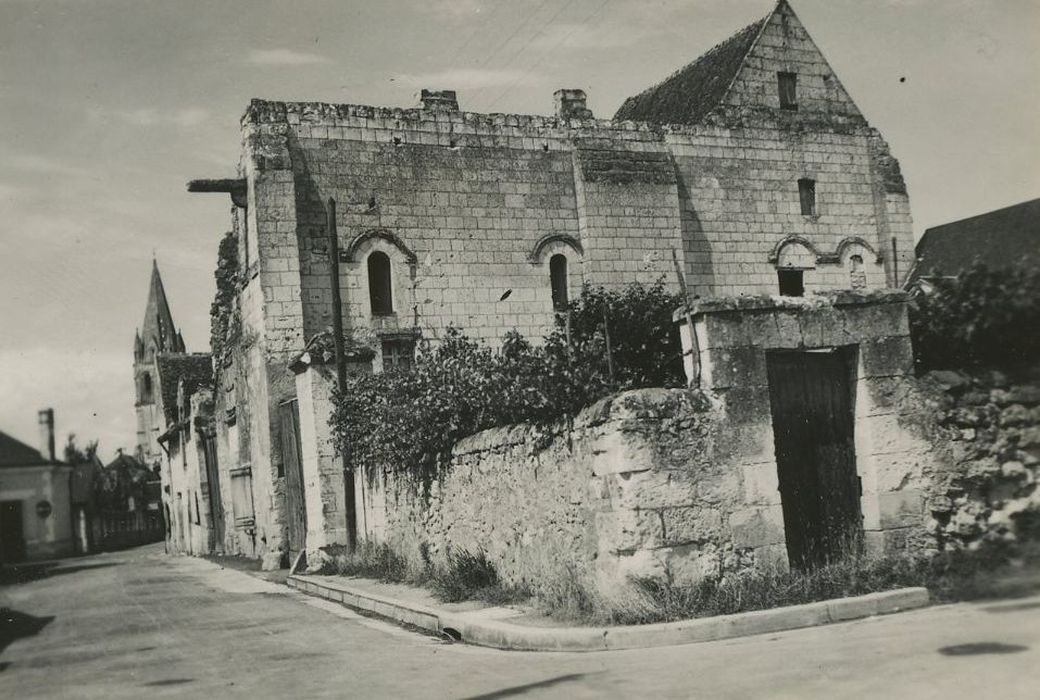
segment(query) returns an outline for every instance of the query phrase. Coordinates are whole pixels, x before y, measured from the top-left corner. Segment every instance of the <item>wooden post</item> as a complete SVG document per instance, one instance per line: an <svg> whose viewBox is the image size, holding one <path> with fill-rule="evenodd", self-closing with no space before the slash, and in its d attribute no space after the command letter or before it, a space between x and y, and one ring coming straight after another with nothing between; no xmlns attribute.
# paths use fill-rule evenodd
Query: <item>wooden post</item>
<svg viewBox="0 0 1040 700"><path fill-rule="evenodd" d="M603 324L606 348L606 356L611 387L615 386L614 366L613 362L608 317L608 307L605 305L603 309Z"/></svg>
<svg viewBox="0 0 1040 700"><path fill-rule="evenodd" d="M333 334L338 390L342 392L346 385L346 367L340 286L339 263L339 246L336 216L336 205L333 198L329 198L327 205L327 221L330 279L332 295L332 310ZM349 455L345 447L342 454L345 492L345 515L347 535L347 545L350 551L355 551L357 540L356 493L353 469L350 464Z"/></svg>
<svg viewBox="0 0 1040 700"><path fill-rule="evenodd" d="M685 321L689 330L691 341L690 353L693 359L692 364L692 375L689 379L689 387L700 387L700 364L699 349L691 311L691 301L683 272L679 263L674 247L671 252L678 283L684 302L684 311Z"/></svg>
<svg viewBox="0 0 1040 700"><path fill-rule="evenodd" d="M899 281L897 249L897 239L894 235L891 239L892 255L893 284L893 288L899 288Z"/></svg>

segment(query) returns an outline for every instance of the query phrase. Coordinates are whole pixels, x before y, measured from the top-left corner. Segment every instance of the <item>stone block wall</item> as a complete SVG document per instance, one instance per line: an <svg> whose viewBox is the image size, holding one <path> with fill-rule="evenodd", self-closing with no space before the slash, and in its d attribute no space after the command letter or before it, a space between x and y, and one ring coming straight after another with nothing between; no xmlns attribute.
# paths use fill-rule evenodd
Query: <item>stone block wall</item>
<svg viewBox="0 0 1040 700"><path fill-rule="evenodd" d="M783 119L754 112L721 114L703 124L652 127L640 123L325 104L254 101L243 119L250 202L264 211L248 215L247 235L259 239L259 266L268 314L278 321L266 330L276 348L325 330L331 321L325 202L336 198L342 260L340 285L346 326L362 343L399 330L420 328L426 337L436 338L451 324L494 342L514 328L537 340L553 322L546 243L567 241L571 289L577 291L583 282L609 286L662 279L674 287L673 250L695 294L774 292L779 251L788 243L806 247L806 287L812 289L853 287L852 257L862 260L862 283L869 287L886 286L884 261L897 218L910 212L888 198L906 190L884 143L861 117L823 121L810 114ZM373 249L387 253L393 264L394 314L373 315L369 305L366 257ZM798 179L816 179L818 212L810 217L800 214ZM913 250L908 228L898 233L900 249ZM285 235L293 227L296 247Z"/></svg>
<svg viewBox="0 0 1040 700"><path fill-rule="evenodd" d="M765 562L785 564L783 525L776 493L775 475L738 464L749 447L745 433L733 430L717 397L691 390L649 389L625 392L584 410L569 427L562 424L547 432L526 424L485 431L458 442L448 465L428 485L408 474L384 470L369 475L359 499L371 513L362 535L391 544L418 565L427 559L441 563L450 550L486 551L505 581L538 587L576 579L606 591L632 577L666 577L694 579L739 571Z"/></svg>
<svg viewBox="0 0 1040 700"><path fill-rule="evenodd" d="M868 551L880 552L905 546L907 540L926 536L925 494L944 461L927 435L908 427L900 415L900 401L916 391L905 293L888 291L858 293L849 291L803 297L746 297L696 301L690 312L696 336L695 346L687 328L682 329L684 351L698 355L687 358L688 372L697 364L702 387L719 393L729 424L746 439L737 465L765 490L773 489L777 473L766 354L772 350L852 349L855 355L853 393L855 465L862 487L860 502L865 543ZM780 522L783 543L783 505L778 493L773 495L771 516ZM685 325L685 310L675 315Z"/></svg>

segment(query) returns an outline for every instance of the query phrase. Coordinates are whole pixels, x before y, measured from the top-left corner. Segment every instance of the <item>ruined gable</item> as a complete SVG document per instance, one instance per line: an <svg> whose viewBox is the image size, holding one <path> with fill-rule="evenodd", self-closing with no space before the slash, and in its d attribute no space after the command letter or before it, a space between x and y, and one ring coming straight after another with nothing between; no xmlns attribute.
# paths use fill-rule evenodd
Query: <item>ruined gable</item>
<svg viewBox="0 0 1040 700"><path fill-rule="evenodd" d="M721 102L728 107L762 108L799 115L803 118L824 116L839 117L866 124L863 116L802 23L788 4L782 0L764 23L756 40L752 43ZM785 88L781 74L794 77L793 95L795 103L793 107L781 105L781 93Z"/></svg>

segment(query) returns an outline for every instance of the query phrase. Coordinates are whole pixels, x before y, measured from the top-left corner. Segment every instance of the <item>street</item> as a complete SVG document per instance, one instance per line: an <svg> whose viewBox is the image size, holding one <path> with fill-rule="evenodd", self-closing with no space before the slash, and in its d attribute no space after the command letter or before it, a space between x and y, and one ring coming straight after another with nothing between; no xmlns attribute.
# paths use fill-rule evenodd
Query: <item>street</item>
<svg viewBox="0 0 1040 700"><path fill-rule="evenodd" d="M337 605L308 598L281 585L197 559L166 556L158 544L123 552L66 560L41 579L0 588L0 606L8 608L0 637L0 694L9 698L235 697L466 698L542 697L845 698L978 698L997 692L1002 699L1036 697L1040 687L1040 597L942 606L896 615L785 633L668 648L579 654L503 652L449 643L359 615Z"/></svg>

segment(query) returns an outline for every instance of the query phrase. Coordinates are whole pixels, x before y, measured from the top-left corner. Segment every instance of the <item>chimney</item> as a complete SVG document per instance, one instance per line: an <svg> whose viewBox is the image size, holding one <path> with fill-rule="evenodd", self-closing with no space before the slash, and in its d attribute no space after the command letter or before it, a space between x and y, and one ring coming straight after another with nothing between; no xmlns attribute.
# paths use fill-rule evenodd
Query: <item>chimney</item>
<svg viewBox="0 0 1040 700"><path fill-rule="evenodd" d="M40 443L40 451L44 458L50 461L56 461L55 446L54 421L54 411L52 407L38 411L38 416Z"/></svg>
<svg viewBox="0 0 1040 700"><path fill-rule="evenodd" d="M425 110L436 112L459 112L459 107L455 90L432 90L422 89L420 95L421 108Z"/></svg>
<svg viewBox="0 0 1040 700"><path fill-rule="evenodd" d="M562 119L589 119L593 117L592 113L586 106L586 94L583 90L577 89L558 89L554 94L555 111L557 116Z"/></svg>

